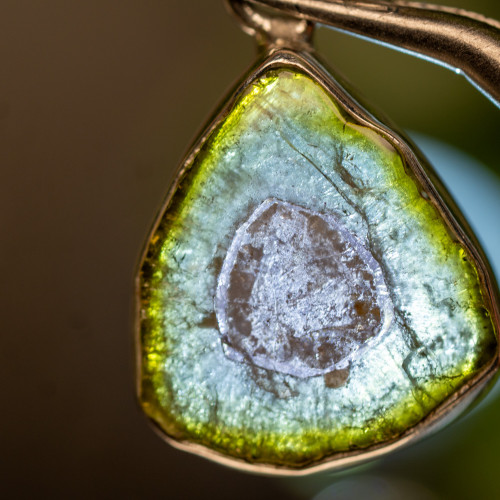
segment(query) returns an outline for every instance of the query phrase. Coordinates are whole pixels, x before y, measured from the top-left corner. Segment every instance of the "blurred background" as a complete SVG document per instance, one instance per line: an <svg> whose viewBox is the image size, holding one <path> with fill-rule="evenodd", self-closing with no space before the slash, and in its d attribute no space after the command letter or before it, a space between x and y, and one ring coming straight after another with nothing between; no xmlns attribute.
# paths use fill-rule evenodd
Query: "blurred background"
<svg viewBox="0 0 500 500"><path fill-rule="evenodd" d="M498 490L500 391L495 390L469 414L428 440L353 471L292 479L267 478L237 472L170 448L152 432L135 402L132 322L134 273L141 248L177 166L200 127L227 90L254 61L254 45L225 12L221 0L45 0L2 0L0 4L0 303L2 328L0 354L0 491L3 498L73 498L362 499L449 499L500 498ZM498 218L500 212L499 111L462 78L438 66L321 28L317 34L317 50L330 65L338 69L366 99L415 137L429 155L475 226L497 270L500 260ZM458 0L437 2L474 10L500 20L500 3L494 0Z"/></svg>

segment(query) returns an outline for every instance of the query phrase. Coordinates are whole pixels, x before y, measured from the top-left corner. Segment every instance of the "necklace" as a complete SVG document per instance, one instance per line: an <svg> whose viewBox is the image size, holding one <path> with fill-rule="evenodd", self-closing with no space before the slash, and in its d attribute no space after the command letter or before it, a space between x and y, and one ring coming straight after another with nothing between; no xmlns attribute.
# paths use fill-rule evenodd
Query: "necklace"
<svg viewBox="0 0 500 500"><path fill-rule="evenodd" d="M184 161L146 245L137 282L138 389L141 405L163 437L176 446L233 466L268 473L291 474L352 465L396 449L439 428L471 403L496 373L499 362L497 335L499 323L498 298L493 275L470 229L424 160L405 140L358 104L314 56L311 41L314 20L356 31L352 19L361 19L359 32L431 57L437 53L445 64L463 67L464 74L495 101L500 94L491 54L482 54L481 66L474 58L458 60L434 45L445 42L439 33L424 47L389 24L399 17L456 24L457 16L499 39L496 24L455 11L428 10L416 4L375 4L286 0L252 1L234 0L227 4L245 31L257 38L261 53L258 61L216 114ZM269 14L253 4L265 4L297 17ZM376 22L385 22L383 30L376 31ZM390 22L380 21L388 11Z"/></svg>

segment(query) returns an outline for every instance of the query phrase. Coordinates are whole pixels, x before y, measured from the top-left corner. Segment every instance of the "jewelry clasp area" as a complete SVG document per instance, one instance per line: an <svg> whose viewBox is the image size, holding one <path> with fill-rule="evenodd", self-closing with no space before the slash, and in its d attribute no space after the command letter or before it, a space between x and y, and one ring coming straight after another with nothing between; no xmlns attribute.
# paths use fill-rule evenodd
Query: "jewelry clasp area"
<svg viewBox="0 0 500 500"><path fill-rule="evenodd" d="M441 65L463 75L499 108L500 106L500 23L479 14L461 9L414 2L369 2L330 0L226 0L226 4L246 33L256 37L260 44L284 46L297 49L307 47L310 43L314 23L325 25L411 54ZM261 9L273 10L279 15L273 16Z"/></svg>

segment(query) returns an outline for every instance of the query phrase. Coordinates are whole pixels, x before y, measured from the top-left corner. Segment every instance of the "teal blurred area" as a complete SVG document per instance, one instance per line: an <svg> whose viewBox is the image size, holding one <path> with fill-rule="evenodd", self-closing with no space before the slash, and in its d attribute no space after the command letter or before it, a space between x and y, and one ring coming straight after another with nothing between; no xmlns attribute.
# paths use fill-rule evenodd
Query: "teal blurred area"
<svg viewBox="0 0 500 500"><path fill-rule="evenodd" d="M500 497L498 485L500 390L495 388L478 406L440 433L402 451L353 471L294 479L258 477L231 470L166 446L149 428L135 401L132 327L134 274L143 243L180 161L198 131L224 94L255 60L255 46L226 13L221 0L21 0L0 1L0 227L2 231L0 250L2 333L0 337L0 485L3 498L246 499L429 499L462 500ZM500 111L462 77L430 63L320 27L316 36L318 53L365 97L402 129L409 130L438 170L477 232L498 274L500 270L499 229L500 201ZM496 0L449 0L436 3L470 9L500 20L500 3Z"/></svg>

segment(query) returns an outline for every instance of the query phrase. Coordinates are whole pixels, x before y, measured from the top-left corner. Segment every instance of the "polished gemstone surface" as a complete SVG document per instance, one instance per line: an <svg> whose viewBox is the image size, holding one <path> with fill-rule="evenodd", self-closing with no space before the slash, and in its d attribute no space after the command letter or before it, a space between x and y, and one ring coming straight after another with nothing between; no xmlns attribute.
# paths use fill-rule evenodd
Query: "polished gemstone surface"
<svg viewBox="0 0 500 500"><path fill-rule="evenodd" d="M141 303L141 401L147 414L173 439L202 445L221 454L249 462L296 468L319 462L326 457L391 441L418 423L489 364L496 354L496 336L474 265L424 191L406 169L400 154L388 141L346 114L320 85L299 72L283 69L271 71L250 84L202 147L181 181L150 242L140 277Z"/></svg>

